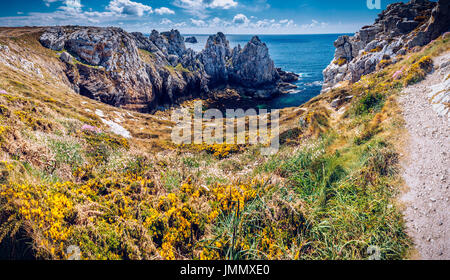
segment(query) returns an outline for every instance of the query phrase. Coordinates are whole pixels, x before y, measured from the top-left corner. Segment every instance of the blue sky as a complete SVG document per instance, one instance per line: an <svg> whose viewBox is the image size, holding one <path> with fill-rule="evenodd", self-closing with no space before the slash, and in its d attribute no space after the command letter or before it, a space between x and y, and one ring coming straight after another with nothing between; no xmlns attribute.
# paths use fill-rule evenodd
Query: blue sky
<svg viewBox="0 0 450 280"><path fill-rule="evenodd" d="M348 1L330 0L199 0L10 0L8 4L3 4L0 10L0 26L21 26L64 25L74 24L81 25L108 26L119 26L129 31L137 31L148 33L154 28L161 31L175 28L186 34L208 34L220 31L230 34L303 34L326 33L349 33L357 31L364 25L372 23L381 10L367 8L367 0L352 0ZM394 2L399 2L399 0L381 0L381 9Z"/></svg>

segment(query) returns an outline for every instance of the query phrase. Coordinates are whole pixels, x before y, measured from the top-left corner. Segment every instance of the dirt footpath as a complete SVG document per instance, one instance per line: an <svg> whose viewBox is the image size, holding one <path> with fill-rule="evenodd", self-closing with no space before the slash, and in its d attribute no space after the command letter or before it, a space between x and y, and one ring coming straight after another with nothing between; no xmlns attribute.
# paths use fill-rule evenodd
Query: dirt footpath
<svg viewBox="0 0 450 280"><path fill-rule="evenodd" d="M408 189L401 199L407 206L404 212L409 234L413 239L420 259L450 259L450 155L450 132L448 106L450 91L447 77L450 73L450 53L446 53L434 60L435 69L433 73L428 75L427 79L420 83L406 88L399 99L409 136L408 143L405 148L406 156L402 163L404 180Z"/></svg>

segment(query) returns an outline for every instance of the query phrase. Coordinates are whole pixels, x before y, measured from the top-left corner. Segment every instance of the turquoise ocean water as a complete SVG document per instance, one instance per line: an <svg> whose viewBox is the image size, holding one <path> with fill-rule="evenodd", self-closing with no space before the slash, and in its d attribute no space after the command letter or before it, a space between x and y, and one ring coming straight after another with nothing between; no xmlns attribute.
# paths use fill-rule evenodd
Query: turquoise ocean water
<svg viewBox="0 0 450 280"><path fill-rule="evenodd" d="M319 94L322 87L323 76L322 72L333 58L335 49L333 43L341 34L322 34L318 35L258 35L261 40L267 44L272 59L274 60L276 67L280 67L284 70L296 73L300 75L300 79L297 83L298 89L289 94L285 94L267 102L267 106L273 109L298 106L306 102L313 97ZM239 44L243 47L252 37L252 35L226 35L232 48ZM203 50L209 35L194 35L200 43L194 44L186 43L186 46L198 52ZM186 37L191 35L182 35Z"/></svg>

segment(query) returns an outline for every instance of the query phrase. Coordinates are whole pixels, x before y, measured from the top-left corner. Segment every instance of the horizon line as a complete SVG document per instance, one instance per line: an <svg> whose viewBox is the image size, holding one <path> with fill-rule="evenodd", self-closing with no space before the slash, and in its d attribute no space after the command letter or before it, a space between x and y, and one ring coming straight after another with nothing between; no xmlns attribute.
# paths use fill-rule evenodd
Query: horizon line
<svg viewBox="0 0 450 280"><path fill-rule="evenodd" d="M221 32L227 35L253 35L257 36L272 35L276 36L291 35L331 35L350 34L354 34L357 32L350 32L334 33L336 32L328 33L258 33L260 34L254 33L227 33ZM182 33L180 32L181 35L190 35L205 36L210 35L215 33ZM217 31L220 32L222 31ZM142 33L145 34L147 33Z"/></svg>
<svg viewBox="0 0 450 280"><path fill-rule="evenodd" d="M226 35L254 35L258 36L271 35L277 36L290 35L331 35L350 34L354 34L358 31L350 32L341 32L337 33L335 32L313 33L226 33L222 31L217 31L218 32L206 33L186 33L180 32L181 35L190 35L205 36L219 33L220 32L224 33ZM124 30L129 33L135 32L139 32L146 35L151 33L139 31L132 31L120 26L111 25L109 26L82 25L72 25L68 24L66 25L46 25L40 26L36 25L30 26L0 26L0 28L35 28L58 27L67 27L71 26L86 27L112 28L120 28ZM158 31L160 32L164 32L172 30L176 30L180 31L179 29L173 28L167 28L169 29L158 29L160 30L166 30L164 31ZM159 30L152 27L152 30Z"/></svg>

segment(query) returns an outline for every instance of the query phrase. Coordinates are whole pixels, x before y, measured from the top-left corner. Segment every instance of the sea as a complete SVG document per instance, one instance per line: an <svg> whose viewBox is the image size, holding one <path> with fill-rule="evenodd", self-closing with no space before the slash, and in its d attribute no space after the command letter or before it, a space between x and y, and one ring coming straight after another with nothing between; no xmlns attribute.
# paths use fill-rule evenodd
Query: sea
<svg viewBox="0 0 450 280"><path fill-rule="evenodd" d="M317 34L313 35L257 35L268 46L271 58L274 60L276 67L279 67L286 71L297 73L300 77L297 83L298 89L294 90L290 93L281 95L266 102L263 107L267 107L273 109L280 109L288 107L296 107L303 104L320 93L323 83L323 76L322 72L333 59L335 49L333 45L334 41L341 35L353 35L351 34ZM201 35L183 34L184 37L194 36L198 39L198 44L185 43L187 47L199 52L205 47L209 35ZM239 44L243 47L246 43L250 41L253 35L226 35L232 48Z"/></svg>

